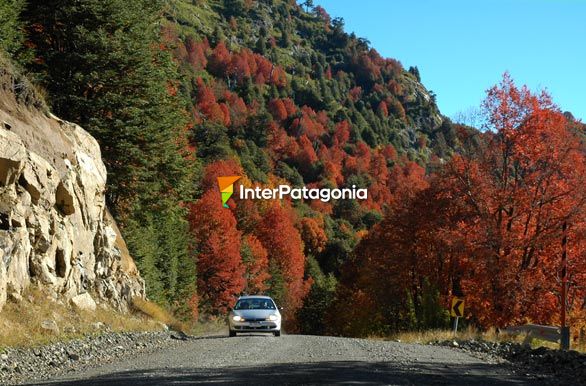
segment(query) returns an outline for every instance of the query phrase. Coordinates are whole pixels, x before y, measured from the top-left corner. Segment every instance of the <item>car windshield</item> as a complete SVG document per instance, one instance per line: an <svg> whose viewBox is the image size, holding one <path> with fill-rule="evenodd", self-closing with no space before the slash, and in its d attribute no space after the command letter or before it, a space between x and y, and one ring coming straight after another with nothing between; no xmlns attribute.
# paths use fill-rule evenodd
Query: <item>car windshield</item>
<svg viewBox="0 0 586 386"><path fill-rule="evenodd" d="M247 298L245 299L239 299L234 308L236 310L252 310L259 309L261 310L276 309L274 302L270 299L264 298Z"/></svg>

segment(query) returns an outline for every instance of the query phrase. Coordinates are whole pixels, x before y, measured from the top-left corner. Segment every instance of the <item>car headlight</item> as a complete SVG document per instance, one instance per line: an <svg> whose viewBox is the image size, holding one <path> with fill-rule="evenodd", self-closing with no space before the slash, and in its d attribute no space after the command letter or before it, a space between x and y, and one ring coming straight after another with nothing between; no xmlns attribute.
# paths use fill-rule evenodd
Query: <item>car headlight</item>
<svg viewBox="0 0 586 386"><path fill-rule="evenodd" d="M276 321L278 319L277 315L271 314L270 316L269 314L268 320L272 321Z"/></svg>
<svg viewBox="0 0 586 386"><path fill-rule="evenodd" d="M244 321L245 319L242 317L238 315L235 315L232 317L233 321L240 322Z"/></svg>

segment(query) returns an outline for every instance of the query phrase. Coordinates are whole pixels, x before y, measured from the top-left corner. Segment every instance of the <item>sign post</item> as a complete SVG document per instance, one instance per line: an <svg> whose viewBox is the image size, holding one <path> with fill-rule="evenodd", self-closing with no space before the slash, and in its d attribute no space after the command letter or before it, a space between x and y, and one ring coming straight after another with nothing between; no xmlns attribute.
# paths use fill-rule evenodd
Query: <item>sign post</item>
<svg viewBox="0 0 586 386"><path fill-rule="evenodd" d="M570 346L570 333L569 328L566 324L567 290L568 285L567 272L567 222L564 221L562 228L563 233L562 240L562 250L561 273L561 279L562 284L561 293L561 326L560 330L561 334L560 343L560 349L565 350L569 350Z"/></svg>
<svg viewBox="0 0 586 386"><path fill-rule="evenodd" d="M456 335L458 327L459 318L464 316L464 308L465 302L463 298L455 297L453 297L451 303L450 311L450 315L455 318L454 320L453 329L454 335Z"/></svg>

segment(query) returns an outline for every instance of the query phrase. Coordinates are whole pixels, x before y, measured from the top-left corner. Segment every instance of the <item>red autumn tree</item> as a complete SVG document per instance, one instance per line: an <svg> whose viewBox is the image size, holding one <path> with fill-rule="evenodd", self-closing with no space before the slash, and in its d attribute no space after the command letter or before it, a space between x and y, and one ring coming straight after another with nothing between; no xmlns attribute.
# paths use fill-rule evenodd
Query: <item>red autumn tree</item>
<svg viewBox="0 0 586 386"><path fill-rule="evenodd" d="M396 99L392 99L388 105L388 109L390 113L402 120L406 122L407 118L406 112L402 104Z"/></svg>
<svg viewBox="0 0 586 386"><path fill-rule="evenodd" d="M336 300L329 311L327 319L332 333L355 336L365 336L375 333L389 333L401 330L418 328L415 311L420 309L425 278L435 278L434 269L442 269L443 265L429 264L424 251L419 249L429 247L435 240L433 221L427 221L433 218L434 211L427 207L435 201L418 198L424 190L425 184L414 184L404 190L412 192L413 196L405 196L400 200L393 201L385 219L374 227L361 241L354 251L354 258L344 264L337 292ZM347 303L360 306L347 308ZM441 327L429 325L425 327Z"/></svg>
<svg viewBox="0 0 586 386"><path fill-rule="evenodd" d="M273 159L279 159L280 157L288 152L287 150L289 142L291 142L291 138L289 138L286 132L283 128L273 121L268 124L269 125L267 129L267 137L268 147L269 153Z"/></svg>
<svg viewBox="0 0 586 386"><path fill-rule="evenodd" d="M230 63L229 63L226 71L227 75L232 77L236 79L240 83L242 83L244 79L251 77L252 72L247 59L248 54L245 50L244 52L236 53L232 55Z"/></svg>
<svg viewBox="0 0 586 386"><path fill-rule="evenodd" d="M386 159L389 159L395 161L397 160L397 152L393 145L389 144L383 148L382 153Z"/></svg>
<svg viewBox="0 0 586 386"><path fill-rule="evenodd" d="M205 84L201 78L197 78L197 108L206 118L214 122L223 124L230 123L230 117L226 105L217 103L216 97L212 88Z"/></svg>
<svg viewBox="0 0 586 386"><path fill-rule="evenodd" d="M315 256L324 250L327 242L327 236L324 230L323 218L316 218L304 217L300 223L300 229L305 248L306 253Z"/></svg>
<svg viewBox="0 0 586 386"><path fill-rule="evenodd" d="M268 271L269 267L268 252L259 240L253 235L246 235L243 240L243 258L246 269L246 285L245 292L251 294L264 293L268 288L268 280L270 279L270 275Z"/></svg>
<svg viewBox="0 0 586 386"><path fill-rule="evenodd" d="M256 232L263 245L267 250L269 254L270 263L275 267L283 278L284 282L285 292L282 299L287 307L287 315L292 316L295 312L302 304L303 299L307 293L308 289L308 284L304 277L304 273L305 257L303 253L303 243L299 233L295 227L293 222L292 215L289 210L281 207L279 203L276 203L267 209L261 222L257 228Z"/></svg>
<svg viewBox="0 0 586 386"><path fill-rule="evenodd" d="M381 210L384 204L390 203L392 199L392 193L389 187L389 176L390 174L387 167L387 160L381 151L378 151L372 155L369 173L371 176L375 176L375 179L369 187L368 199L365 204L371 209Z"/></svg>
<svg viewBox="0 0 586 386"><path fill-rule="evenodd" d="M350 137L350 125L348 121L346 120L342 120L344 121L339 122L336 126L334 134L334 143L339 146L344 146L348 141Z"/></svg>
<svg viewBox="0 0 586 386"><path fill-rule="evenodd" d="M357 86L350 89L349 94L349 98L354 102L355 102L361 97L362 93L362 88L359 86Z"/></svg>
<svg viewBox="0 0 586 386"><path fill-rule="evenodd" d="M287 112L287 116L291 116L295 114L297 111L297 107L292 99L288 98L283 98L285 99L281 99Z"/></svg>
<svg viewBox="0 0 586 386"><path fill-rule="evenodd" d="M248 117L248 109L243 99L236 94L228 91L224 92L224 98L229 109L230 122L234 126L241 126L245 124Z"/></svg>
<svg viewBox="0 0 586 386"><path fill-rule="evenodd" d="M278 121L282 121L286 119L288 116L287 110L282 100L283 99L274 99L269 102L268 108L274 119Z"/></svg>
<svg viewBox="0 0 586 386"><path fill-rule="evenodd" d="M221 160L208 164L205 168L203 172L203 176L202 180L201 185L202 190L206 191L210 190L217 189L217 177L222 176L243 176L243 171L241 167L236 160L232 159L226 160Z"/></svg>
<svg viewBox="0 0 586 386"><path fill-rule="evenodd" d="M454 193L464 197L472 212L471 218L454 230L454 235L465 241L465 252L462 257L462 289L470 298L470 307L475 319L483 325L501 325L531 321L548 324L555 320L559 306L559 265L563 223L575 224L578 229L583 221L581 215L586 204L586 193L583 187L586 182L586 156L580 142L574 133L568 130L566 119L553 103L547 94L534 95L525 87L519 89L506 73L501 84L490 89L484 105L492 131L488 133L488 144L475 159L456 158L450 165L448 177L452 179ZM573 234L573 247L580 247L579 234Z"/></svg>
<svg viewBox="0 0 586 386"><path fill-rule="evenodd" d="M298 163L301 170L306 171L310 171L314 163L318 161L318 158L316 153L311 142L306 135L302 135L298 140L300 149L296 156L296 160Z"/></svg>
<svg viewBox="0 0 586 386"><path fill-rule="evenodd" d="M382 117L385 118L388 116L388 111L387 104L384 102L386 101L381 101L378 106L377 109L378 114Z"/></svg>
<svg viewBox="0 0 586 386"><path fill-rule="evenodd" d="M213 73L217 75L224 75L230 63L231 59L231 55L224 43L225 42L220 41L213 50L212 53L208 59L208 69Z"/></svg>
<svg viewBox="0 0 586 386"><path fill-rule="evenodd" d="M185 45L187 52L188 60L192 67L197 71L203 70L207 65L207 61L206 52L209 48L209 44L206 38L200 42L196 42L191 36L186 39Z"/></svg>
<svg viewBox="0 0 586 386"><path fill-rule="evenodd" d="M240 244L241 233L237 230L235 217L230 210L222 207L219 190L208 190L196 203L190 205L188 219L197 249L197 279L199 302L200 309L213 314L225 314L245 287L245 281L244 276L245 270L240 253Z"/></svg>

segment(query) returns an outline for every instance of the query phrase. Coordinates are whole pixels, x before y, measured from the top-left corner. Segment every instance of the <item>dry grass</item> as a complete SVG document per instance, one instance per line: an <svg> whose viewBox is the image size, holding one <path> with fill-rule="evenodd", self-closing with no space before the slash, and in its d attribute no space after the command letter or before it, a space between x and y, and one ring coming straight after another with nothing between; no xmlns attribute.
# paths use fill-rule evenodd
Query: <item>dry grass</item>
<svg viewBox="0 0 586 386"><path fill-rule="evenodd" d="M155 331L164 329L162 324L167 325L171 330L200 335L217 333L225 329L225 321L221 319L214 319L201 323L186 324L180 321L164 309L153 302L138 298L133 299L133 308L131 313L123 314L101 303L94 312L76 310L69 305L61 301L56 301L50 296L40 290L32 287L23 294L23 299L19 302L8 301L0 313L0 353L4 347L32 347L59 341L65 341L90 335L94 335L109 331L119 332L124 331ZM43 321L54 321L58 327L57 333L41 328ZM99 329L95 324L99 322L103 324Z"/></svg>
<svg viewBox="0 0 586 386"><path fill-rule="evenodd" d="M132 301L133 306L136 310L149 317L168 326L172 330L180 332L186 333L188 329L187 325L184 323L179 321L168 312L158 305L157 304L147 300L139 298L134 298Z"/></svg>
<svg viewBox="0 0 586 386"><path fill-rule="evenodd" d="M485 332L480 332L473 328L469 327L459 331L455 337L452 330L431 330L421 331L403 332L392 336L392 339L401 341L402 342L426 344L433 341L441 341L455 339L455 338L463 340L477 339L482 339L488 341L509 341L517 339L509 335L497 334L493 328Z"/></svg>
<svg viewBox="0 0 586 386"><path fill-rule="evenodd" d="M455 337L452 330L432 330L422 331L404 332L393 335L390 339L408 343L412 343L427 344L431 342L457 339L460 340L482 340L492 342L514 342L521 343L525 340L526 334L521 334L513 335L501 333L497 334L496 330L492 328L486 331L480 331L472 327L469 327L459 331ZM555 349L559 348L559 344L551 342L534 339L532 341L532 347L546 347ZM586 342L572 342L571 349L582 352L586 352Z"/></svg>
<svg viewBox="0 0 586 386"><path fill-rule="evenodd" d="M58 341L64 341L88 335L100 333L101 329L96 328L95 324L100 321L111 331L152 331L161 329L160 324L144 315L132 314L122 314L107 306L99 305L95 312L78 311L63 302L57 302L39 290L32 289L23 294L23 300L17 303L8 301L0 313L0 348L9 346L16 347L30 347ZM47 320L53 320L57 324L59 331L55 332L44 330L40 325Z"/></svg>
<svg viewBox="0 0 586 386"><path fill-rule="evenodd" d="M24 74L16 67L12 61L7 58L4 54L0 53L0 88L13 94L17 101L30 108L33 108L44 112L48 111L45 99L47 95L46 91L32 84Z"/></svg>
<svg viewBox="0 0 586 386"><path fill-rule="evenodd" d="M227 334L227 322L225 318L217 317L215 318L208 318L206 321L197 323L190 326L190 334L201 336L202 335L223 334Z"/></svg>
<svg viewBox="0 0 586 386"><path fill-rule="evenodd" d="M135 310L157 321L166 325L172 330L194 335L205 335L216 334L221 332L225 332L227 326L225 318L209 316L202 322L192 322L188 323L180 321L166 310L157 304L147 300L139 298L135 298L133 301L133 306Z"/></svg>
<svg viewBox="0 0 586 386"><path fill-rule="evenodd" d="M577 342L571 343L571 349L574 350L584 353L586 353L586 341L581 341L583 342Z"/></svg>

